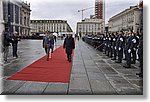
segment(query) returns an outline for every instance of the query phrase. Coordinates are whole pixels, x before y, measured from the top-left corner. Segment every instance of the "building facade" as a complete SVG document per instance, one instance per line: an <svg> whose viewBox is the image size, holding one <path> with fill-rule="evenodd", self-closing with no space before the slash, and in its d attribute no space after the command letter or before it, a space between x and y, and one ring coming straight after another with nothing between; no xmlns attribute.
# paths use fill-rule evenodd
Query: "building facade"
<svg viewBox="0 0 150 102"><path fill-rule="evenodd" d="M19 33L20 36L24 36L21 34L24 34L24 29L27 28L29 29L30 27L30 25L29 24L25 26L24 25L24 21L23 23L24 19L23 18L27 11L28 12L32 11L30 9L30 5L21 1L22 0L7 0L3 1L3 20L4 18L5 29L8 29L10 33L9 33L11 37L12 35L15 31ZM30 13L28 13L28 16L27 14L28 20L27 18L26 22L30 22ZM25 35L29 35L29 31L25 33L27 34ZM26 5L26 9L25 7ZM24 12L25 10L26 12Z"/></svg>
<svg viewBox="0 0 150 102"><path fill-rule="evenodd" d="M31 20L30 22L31 30L31 34L40 33L45 33L47 31L58 33L62 33L73 32L71 28L67 22L66 20Z"/></svg>
<svg viewBox="0 0 150 102"><path fill-rule="evenodd" d="M0 36L4 30L4 25L3 12L3 0L0 0Z"/></svg>
<svg viewBox="0 0 150 102"><path fill-rule="evenodd" d="M102 19L103 21L103 25L102 23L103 27L103 30L101 31L105 31L105 4L104 0L95 0L95 18L98 19Z"/></svg>
<svg viewBox="0 0 150 102"><path fill-rule="evenodd" d="M138 5L134 6L129 7L131 8L125 9L125 10L110 18L108 22L109 22L109 31L111 32L122 31L126 31L131 30L135 32L140 31L142 29L141 24L141 17L143 18L142 14L142 10L139 9Z"/></svg>
<svg viewBox="0 0 150 102"><path fill-rule="evenodd" d="M31 35L30 30L30 12L31 12L30 8L30 4L29 4L26 2L27 3L23 2L22 3L21 12L20 23L21 21L21 26L20 30L22 37L30 36Z"/></svg>
<svg viewBox="0 0 150 102"><path fill-rule="evenodd" d="M98 19L104 19L104 1L102 0L95 0L95 17Z"/></svg>
<svg viewBox="0 0 150 102"><path fill-rule="evenodd" d="M97 34L103 34L104 33L104 29L103 20L101 19L86 19L81 22L77 22L77 27L76 31L77 29L76 33L79 34L83 35L88 34L92 35L92 34L96 35Z"/></svg>

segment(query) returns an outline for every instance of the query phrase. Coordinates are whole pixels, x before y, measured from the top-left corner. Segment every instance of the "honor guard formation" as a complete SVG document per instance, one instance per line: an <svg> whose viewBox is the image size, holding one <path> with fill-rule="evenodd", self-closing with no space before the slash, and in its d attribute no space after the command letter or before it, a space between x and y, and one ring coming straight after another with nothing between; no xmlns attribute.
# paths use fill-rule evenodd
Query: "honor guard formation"
<svg viewBox="0 0 150 102"><path fill-rule="evenodd" d="M127 62L122 66L126 68L131 68L131 64L135 64L137 59L138 62L139 60L140 73L136 73L137 76L142 77L143 77L143 32L136 32L129 30L131 31L123 31L110 33L95 35L90 35L86 34L86 35L82 37L82 40L91 45L97 50L101 51L102 52L107 56L111 58L111 60L117 60L114 62L118 63L122 63L122 60L124 60Z"/></svg>

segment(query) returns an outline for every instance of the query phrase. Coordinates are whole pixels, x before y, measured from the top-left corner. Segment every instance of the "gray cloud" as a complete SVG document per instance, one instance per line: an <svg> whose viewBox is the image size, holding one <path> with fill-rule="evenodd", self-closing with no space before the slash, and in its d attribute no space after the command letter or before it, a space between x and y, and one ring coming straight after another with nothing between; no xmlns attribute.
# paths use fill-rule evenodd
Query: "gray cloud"
<svg viewBox="0 0 150 102"><path fill-rule="evenodd" d="M27 0L29 4L30 2L31 4L31 11L32 9L31 15L31 19L60 19L67 20L70 25L75 32L76 26L76 22L81 20L81 12L78 13L77 11L80 9L92 7L96 6L95 5L95 0ZM140 0L105 0L105 6L106 22L107 22L109 18L125 9L132 5L136 5L139 1ZM94 14L94 9L91 9L84 12L84 19L86 16L86 18L93 14Z"/></svg>

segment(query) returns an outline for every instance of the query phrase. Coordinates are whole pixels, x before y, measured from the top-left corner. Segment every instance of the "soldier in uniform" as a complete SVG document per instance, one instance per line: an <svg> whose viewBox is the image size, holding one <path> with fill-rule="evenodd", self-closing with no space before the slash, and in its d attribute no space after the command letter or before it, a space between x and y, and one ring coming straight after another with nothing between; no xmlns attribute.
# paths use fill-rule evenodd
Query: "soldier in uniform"
<svg viewBox="0 0 150 102"><path fill-rule="evenodd" d="M130 31L129 30L128 37L129 38L126 38L125 48L124 52L125 50L126 61L126 65L123 67L130 68L131 66L131 49L132 49L131 45L132 41L132 36Z"/></svg>
<svg viewBox="0 0 150 102"><path fill-rule="evenodd" d="M143 34L144 33L140 32L140 35L138 49L138 54L140 65L139 67L141 68L140 73L136 73L136 75L140 76L138 77L143 77Z"/></svg>
<svg viewBox="0 0 150 102"><path fill-rule="evenodd" d="M112 34L109 35L108 48L108 55L111 59L112 57Z"/></svg>
<svg viewBox="0 0 150 102"><path fill-rule="evenodd" d="M100 35L99 42L99 47L100 45L99 49L102 53L103 51L103 35Z"/></svg>
<svg viewBox="0 0 150 102"><path fill-rule="evenodd" d="M119 36L117 40L116 46L118 55L118 61L115 62L117 63L122 63L123 54L123 50L124 42L123 32L119 32Z"/></svg>
<svg viewBox="0 0 150 102"><path fill-rule="evenodd" d="M133 35L133 40L132 38L133 42L132 40L133 44L132 42L133 46L133 49L131 51L133 58L131 63L134 64L136 63L136 57L137 47L139 43L139 40L137 36L137 33L133 32L132 37Z"/></svg>
<svg viewBox="0 0 150 102"><path fill-rule="evenodd" d="M107 34L106 39L106 56L108 56L109 52L109 34Z"/></svg>
<svg viewBox="0 0 150 102"><path fill-rule="evenodd" d="M106 54L106 35L103 36L104 49L104 54Z"/></svg>
<svg viewBox="0 0 150 102"><path fill-rule="evenodd" d="M126 48L127 44L126 46L127 42L127 41L129 37L130 33L129 32L125 32L124 38L125 36L125 40L124 53L125 57L124 60L126 60L126 52L127 54Z"/></svg>
<svg viewBox="0 0 150 102"><path fill-rule="evenodd" d="M136 50L137 40L137 36L136 38L135 33L131 33L130 31L129 35L128 39L127 39L125 51L126 51L126 65L123 66L126 68L131 68L131 62L132 64L131 59L131 53L133 56L133 60L135 63L136 57Z"/></svg>
<svg viewBox="0 0 150 102"><path fill-rule="evenodd" d="M113 58L110 60L116 60L116 45L117 37L115 32L112 36L112 50Z"/></svg>

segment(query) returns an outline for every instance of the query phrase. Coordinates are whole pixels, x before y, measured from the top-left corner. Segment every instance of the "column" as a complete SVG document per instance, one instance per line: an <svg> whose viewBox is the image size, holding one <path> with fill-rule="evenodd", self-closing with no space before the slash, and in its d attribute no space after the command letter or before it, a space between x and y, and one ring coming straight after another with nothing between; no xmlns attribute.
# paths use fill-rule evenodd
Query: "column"
<svg viewBox="0 0 150 102"><path fill-rule="evenodd" d="M1 35L4 29L4 26L3 21L4 23L3 16L3 2L2 4L3 0L0 0L0 35Z"/></svg>

